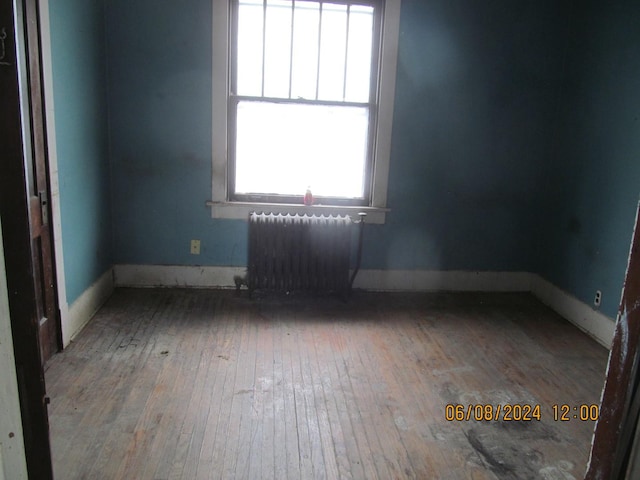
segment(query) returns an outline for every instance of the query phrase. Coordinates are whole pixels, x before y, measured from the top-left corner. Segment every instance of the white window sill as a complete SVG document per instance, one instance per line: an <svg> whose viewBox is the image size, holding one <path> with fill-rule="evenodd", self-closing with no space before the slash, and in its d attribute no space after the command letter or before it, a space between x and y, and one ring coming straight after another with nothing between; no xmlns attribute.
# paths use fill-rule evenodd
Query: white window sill
<svg viewBox="0 0 640 480"><path fill-rule="evenodd" d="M384 224L386 219L386 213L390 211L386 208L359 206L343 206L315 205L309 206L293 204L263 203L239 202L217 202L209 201L205 204L211 207L212 214L212 218L235 219L248 219L250 212L259 212L289 214L330 215L348 215L354 220L358 220L358 213L363 212L367 214L365 223L374 224Z"/></svg>

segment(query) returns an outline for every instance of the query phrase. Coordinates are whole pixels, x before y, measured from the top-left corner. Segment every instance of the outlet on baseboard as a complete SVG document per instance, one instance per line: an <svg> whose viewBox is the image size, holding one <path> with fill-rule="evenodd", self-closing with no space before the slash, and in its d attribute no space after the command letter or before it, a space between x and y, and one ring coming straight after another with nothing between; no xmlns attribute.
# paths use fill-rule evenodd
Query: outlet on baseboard
<svg viewBox="0 0 640 480"><path fill-rule="evenodd" d="M600 290L597 290L595 294L594 302L594 306L599 307L601 303L602 293Z"/></svg>
<svg viewBox="0 0 640 480"><path fill-rule="evenodd" d="M200 253L200 240L191 240L190 249L190 253L194 255L199 255Z"/></svg>

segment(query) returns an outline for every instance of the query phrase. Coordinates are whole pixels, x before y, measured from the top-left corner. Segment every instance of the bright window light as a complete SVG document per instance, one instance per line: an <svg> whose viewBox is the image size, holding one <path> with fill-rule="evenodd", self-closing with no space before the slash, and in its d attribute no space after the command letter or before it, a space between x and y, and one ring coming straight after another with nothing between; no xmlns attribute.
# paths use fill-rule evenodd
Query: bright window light
<svg viewBox="0 0 640 480"><path fill-rule="evenodd" d="M281 0L239 0L237 10L235 74L232 79L231 124L233 155L233 194L237 195L301 197L309 186L316 197L333 197L365 200L371 159L369 132L375 105L372 99L372 70L374 50L374 10L372 6L324 2Z"/></svg>
<svg viewBox="0 0 640 480"><path fill-rule="evenodd" d="M267 194L302 195L309 186L315 196L363 198L364 180L367 146L368 110L362 107L326 106L261 102L239 102L237 112L236 174L236 192L248 194L259 192Z"/></svg>

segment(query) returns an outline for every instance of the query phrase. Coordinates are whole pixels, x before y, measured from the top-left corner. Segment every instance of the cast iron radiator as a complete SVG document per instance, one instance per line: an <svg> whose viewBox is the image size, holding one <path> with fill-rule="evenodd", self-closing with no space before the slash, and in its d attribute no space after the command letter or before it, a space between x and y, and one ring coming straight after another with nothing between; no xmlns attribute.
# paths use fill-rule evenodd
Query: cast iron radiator
<svg viewBox="0 0 640 480"><path fill-rule="evenodd" d="M249 219L249 251L247 283L250 293L257 289L265 289L289 292L296 291L324 291L338 293L346 297L350 289L349 269L350 261L351 219L347 216L283 215L279 214L251 213Z"/></svg>

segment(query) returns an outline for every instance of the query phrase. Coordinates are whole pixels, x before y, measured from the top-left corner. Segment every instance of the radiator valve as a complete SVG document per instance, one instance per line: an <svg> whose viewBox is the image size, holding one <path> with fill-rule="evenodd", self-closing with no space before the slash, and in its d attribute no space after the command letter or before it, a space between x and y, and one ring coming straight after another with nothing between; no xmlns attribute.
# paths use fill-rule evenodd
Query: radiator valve
<svg viewBox="0 0 640 480"><path fill-rule="evenodd" d="M240 291L241 286L244 285L248 287L248 274L243 275L245 276L235 275L234 277L234 281L236 289L236 293L239 293Z"/></svg>

